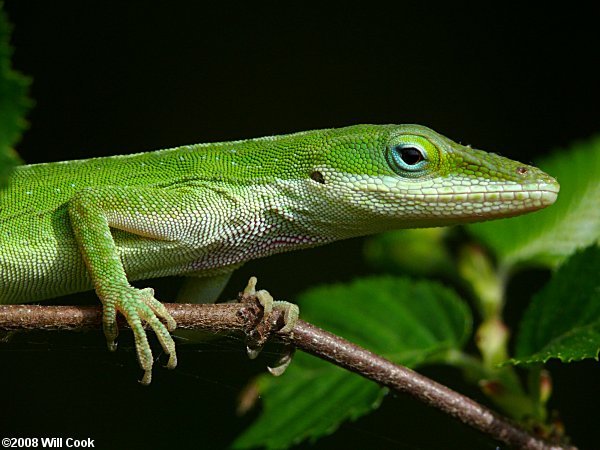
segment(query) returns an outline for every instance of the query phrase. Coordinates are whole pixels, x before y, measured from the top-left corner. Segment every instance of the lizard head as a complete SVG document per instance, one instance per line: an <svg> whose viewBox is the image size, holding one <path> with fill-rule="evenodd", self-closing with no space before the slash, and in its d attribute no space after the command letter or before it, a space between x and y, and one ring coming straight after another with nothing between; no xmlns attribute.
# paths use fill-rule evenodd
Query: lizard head
<svg viewBox="0 0 600 450"><path fill-rule="evenodd" d="M456 143L426 127L415 125L360 125L334 131L328 136L311 174L314 188L326 191L331 200L345 205L348 215L356 220L379 220L383 228L418 227L437 226L486 220L514 216L546 207L555 202L560 187L555 179L535 167Z"/></svg>

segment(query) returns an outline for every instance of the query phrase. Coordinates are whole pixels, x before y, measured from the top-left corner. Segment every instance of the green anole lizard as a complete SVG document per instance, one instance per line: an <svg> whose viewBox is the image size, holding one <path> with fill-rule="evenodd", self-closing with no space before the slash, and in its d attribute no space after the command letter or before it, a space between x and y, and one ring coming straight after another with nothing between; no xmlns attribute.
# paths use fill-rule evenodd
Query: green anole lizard
<svg viewBox="0 0 600 450"><path fill-rule="evenodd" d="M153 358L142 322L149 323L169 357L168 368L176 365L175 345L170 333L177 325L150 288L136 289L128 281L175 275L189 276L196 280L194 288L185 290L196 301L215 300L232 271L250 259L393 229L442 226L513 216L552 205L560 188L554 179L537 168L460 145L426 127L414 125L360 125L343 128L312 131L240 141L193 145L131 155L19 166L10 176L8 187L0 192L0 304L33 302L94 288L103 305L103 327L109 348L115 350L117 333L116 314L122 313L133 330L138 358L144 373L142 383L150 383Z"/></svg>

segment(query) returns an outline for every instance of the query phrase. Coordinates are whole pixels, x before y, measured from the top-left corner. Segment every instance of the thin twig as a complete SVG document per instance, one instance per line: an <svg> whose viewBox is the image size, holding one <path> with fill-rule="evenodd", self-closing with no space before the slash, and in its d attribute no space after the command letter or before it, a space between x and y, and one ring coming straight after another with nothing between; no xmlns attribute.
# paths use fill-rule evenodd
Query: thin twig
<svg viewBox="0 0 600 450"><path fill-rule="evenodd" d="M291 343L305 352L326 360L398 392L409 394L424 403L437 409L511 447L522 449L566 449L575 450L575 447L548 443L528 433L510 421L471 399L412 370L393 363L371 352L311 324L299 321L290 336L280 336L284 340Z"/></svg>
<svg viewBox="0 0 600 450"><path fill-rule="evenodd" d="M523 449L538 449L575 450L575 447L548 443L526 432L505 418L472 400L432 380L409 369L395 364L371 352L306 322L299 320L291 333L277 336L281 340L317 357L324 359L398 392L406 393L511 447ZM180 328L197 329L213 333L243 332L247 334L256 329L257 325L270 323L261 330L268 335L270 328L277 329L277 324L284 320L280 311L274 311L267 321L261 321L261 310L257 305L253 296L246 296L243 304L224 303L207 305L165 304ZM33 329L56 330L78 330L84 328L97 328L101 326L102 312L101 307L10 305L0 306L0 330Z"/></svg>

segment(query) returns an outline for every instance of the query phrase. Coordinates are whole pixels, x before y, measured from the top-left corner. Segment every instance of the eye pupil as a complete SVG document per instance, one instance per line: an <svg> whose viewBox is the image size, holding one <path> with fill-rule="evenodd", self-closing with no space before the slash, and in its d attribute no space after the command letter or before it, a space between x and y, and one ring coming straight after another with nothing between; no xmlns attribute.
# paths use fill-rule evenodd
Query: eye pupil
<svg viewBox="0 0 600 450"><path fill-rule="evenodd" d="M420 177L429 174L430 163L426 146L423 147L417 143L409 142L399 142L389 147L385 153L387 161L391 169L400 176L407 177Z"/></svg>
<svg viewBox="0 0 600 450"><path fill-rule="evenodd" d="M414 147L404 147L400 149L400 156L403 162L411 166L416 164L420 162L424 159L422 152L418 149Z"/></svg>

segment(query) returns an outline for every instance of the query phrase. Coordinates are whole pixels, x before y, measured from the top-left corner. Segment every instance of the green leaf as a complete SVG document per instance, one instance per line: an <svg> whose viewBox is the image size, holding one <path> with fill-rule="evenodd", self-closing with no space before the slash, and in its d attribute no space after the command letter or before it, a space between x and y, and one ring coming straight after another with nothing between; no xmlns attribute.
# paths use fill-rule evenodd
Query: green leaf
<svg viewBox="0 0 600 450"><path fill-rule="evenodd" d="M516 356L511 362L516 364L521 363L544 362L551 358L557 358L564 362L576 361L586 358L598 358L600 347L600 248L593 246L572 256L555 274L549 283L535 296L522 321L517 341Z"/></svg>
<svg viewBox="0 0 600 450"><path fill-rule="evenodd" d="M12 148L16 144L27 125L25 115L32 103L27 96L30 80L11 69L10 58L12 50L9 44L11 28L2 9L3 5L0 1L0 187L4 184L9 173L15 165L19 164L20 160Z"/></svg>
<svg viewBox="0 0 600 450"><path fill-rule="evenodd" d="M502 265L509 268L518 264L555 267L577 250L598 242L600 235L600 135L573 146L569 149L556 152L551 156L539 162L539 167L558 179L562 186L556 203L545 210L515 218L479 224L469 225L470 230L496 252Z"/></svg>
<svg viewBox="0 0 600 450"><path fill-rule="evenodd" d="M378 407L386 391L370 382L333 365L301 352L294 357L293 362L281 379L270 378L266 375L259 378L258 386L263 402L263 410L259 418L234 442L233 447L239 449L261 447L269 449L284 449L309 438L313 441L319 437L334 432L343 420L354 420Z"/></svg>
<svg viewBox="0 0 600 450"><path fill-rule="evenodd" d="M366 240L364 251L366 260L377 269L389 273L407 274L421 276L436 274L448 274L453 272L453 261L445 241L450 229L446 228L423 228L421 229L403 229L375 235Z"/></svg>
<svg viewBox="0 0 600 450"><path fill-rule="evenodd" d="M434 282L416 282L404 278L375 277L356 280L350 284L319 287L305 292L299 300L302 318L348 339L396 362L412 367L428 362L443 360L445 352L462 347L471 334L471 317L469 307L452 291ZM385 392L381 387L359 376L300 352L282 377L262 376L258 384L263 398L263 413L234 443L235 448L265 447L269 449L286 448L305 439L314 440L323 435L331 433L345 420L353 420L367 413L378 406Z"/></svg>

